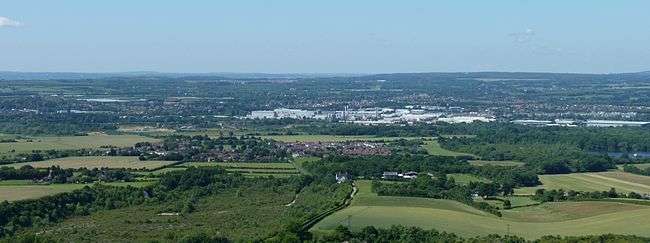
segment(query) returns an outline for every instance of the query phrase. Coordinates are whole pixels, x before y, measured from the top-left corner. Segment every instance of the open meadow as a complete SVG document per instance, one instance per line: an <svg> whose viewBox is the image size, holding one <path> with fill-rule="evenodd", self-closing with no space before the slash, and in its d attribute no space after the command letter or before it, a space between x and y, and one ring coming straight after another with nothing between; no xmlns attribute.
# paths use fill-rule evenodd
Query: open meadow
<svg viewBox="0 0 650 243"><path fill-rule="evenodd" d="M430 141L426 141L424 145L422 145L425 150L431 155L448 156L470 156L474 157L474 155L463 153L456 152L445 149L441 147L437 140L432 140Z"/></svg>
<svg viewBox="0 0 650 243"><path fill-rule="evenodd" d="M66 136L44 137L35 137L23 139L19 139L17 142L5 143L0 143L0 154L13 153L28 153L34 150L66 150L88 148L99 148L103 146L128 147L132 146L136 143L141 142L154 142L159 141L156 139L134 135L96 135L80 136Z"/></svg>
<svg viewBox="0 0 650 243"><path fill-rule="evenodd" d="M559 189L581 191L607 191L613 188L620 192L635 192L643 194L650 193L650 177L615 171L608 172L586 173L579 173L556 175L539 175L542 185L535 187L528 187L515 189L515 194L524 195L530 195L534 194L536 190L541 188L548 189Z"/></svg>
<svg viewBox="0 0 650 243"><path fill-rule="evenodd" d="M350 206L327 217L313 227L311 231L331 230L340 225L351 225L353 230L359 230L366 226L389 227L396 224L421 227L427 229L434 229L458 234L462 236L473 236L493 234L516 234L531 240L546 235L583 235L608 233L625 234L634 234L642 236L650 236L647 226L650 222L650 207L641 205L630 204L615 202L574 202L548 203L540 205L524 207L503 211L504 216L500 218L455 201L421 198L397 197L390 197L378 196L370 191L370 181L357 181L359 192L353 200Z"/></svg>
<svg viewBox="0 0 650 243"><path fill-rule="evenodd" d="M459 173L453 173L451 174L447 174L447 176L453 178L455 182L464 185L470 184L468 183L472 182L480 182L489 183L490 181L488 179L471 174Z"/></svg>
<svg viewBox="0 0 650 243"><path fill-rule="evenodd" d="M650 168L650 163L643 163L641 164L629 164L631 165L638 168L642 170L644 170L648 168ZM621 170L623 169L623 165L618 165L617 167Z"/></svg>
<svg viewBox="0 0 650 243"><path fill-rule="evenodd" d="M136 156L85 156L81 157L68 157L36 162L30 162L10 164L5 166L11 166L15 168L19 168L25 165L29 165L36 168L47 168L53 166L58 166L64 169L72 168L73 169L83 168L84 167L88 169L99 168L115 168L138 169L154 170L174 163L173 161L140 161Z"/></svg>

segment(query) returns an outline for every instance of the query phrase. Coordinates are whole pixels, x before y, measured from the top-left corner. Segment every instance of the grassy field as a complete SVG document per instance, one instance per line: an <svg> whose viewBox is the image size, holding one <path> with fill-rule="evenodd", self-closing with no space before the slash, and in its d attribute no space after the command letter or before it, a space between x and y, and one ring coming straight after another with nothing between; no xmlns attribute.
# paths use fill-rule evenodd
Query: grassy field
<svg viewBox="0 0 650 243"><path fill-rule="evenodd" d="M298 171L299 171L304 174L311 174L304 168L303 164L307 162L310 162L319 160L321 158L315 157L298 157L293 160L292 163Z"/></svg>
<svg viewBox="0 0 650 243"><path fill-rule="evenodd" d="M389 197L379 197L370 192L369 182L358 181L359 192L349 207L326 218L313 227L311 231L331 230L337 226L351 224L353 231L369 225L381 227L389 227L396 224L400 224L450 232L469 237L478 235L497 234L514 234L530 239L534 239L546 235L582 235L612 233L621 234L632 234L644 236L650 236L647 226L650 222L650 207L645 206L612 202L574 202L552 203L509 210L504 211L504 216L500 218L453 201L421 198Z"/></svg>
<svg viewBox="0 0 650 243"><path fill-rule="evenodd" d="M490 182L490 180L475 175L469 174L453 173L455 174L448 174L448 177L450 177L454 179L456 183L462 184L465 185L469 184L471 182Z"/></svg>
<svg viewBox="0 0 650 243"><path fill-rule="evenodd" d="M80 189L89 184L61 184L39 185L27 180L13 180L9 181L0 181L0 202L5 201L15 201L27 199L33 199L65 192L69 192L78 189ZM129 185L139 187L145 186L154 183L151 181L138 181L134 182L125 182L103 183L108 185L123 186Z"/></svg>
<svg viewBox="0 0 650 243"><path fill-rule="evenodd" d="M601 172L597 173L580 173L557 175L540 175L539 178L543 185L535 187L519 188L515 190L515 194L526 195L533 195L538 188L550 189L559 189L581 191L608 191L612 187L621 192L650 193L650 177L621 172Z"/></svg>
<svg viewBox="0 0 650 243"><path fill-rule="evenodd" d="M422 145L430 155L451 156L473 156L473 155L462 153L460 153L448 150L441 148L439 143L435 140L431 140L433 141L426 141L424 145Z"/></svg>
<svg viewBox="0 0 650 243"><path fill-rule="evenodd" d="M641 164L629 164L636 167L642 170L645 170L646 168L650 168L650 163L645 163ZM623 169L623 165L618 165L617 167L621 170Z"/></svg>
<svg viewBox="0 0 650 243"><path fill-rule="evenodd" d="M11 153L12 149L17 153L27 153L36 150L63 150L70 149L93 148L98 148L102 146L112 146L123 147L132 146L138 142L154 142L159 140L147 137L132 135L91 135L87 136L75 136L53 137L39 137L29 138L32 140L22 139L15 143L0 143L0 154Z"/></svg>
<svg viewBox="0 0 650 243"><path fill-rule="evenodd" d="M173 161L139 161L138 157L132 156L86 156L84 157L68 157L43 161L11 164L7 165L19 168L25 165L30 165L36 168L45 168L53 166L59 166L64 169L71 168L75 169L84 167L89 169L106 167L111 168L145 169L152 170L174 163Z"/></svg>
<svg viewBox="0 0 650 243"><path fill-rule="evenodd" d="M278 141L285 142L334 142L357 141L371 141L386 140L409 139L418 139L423 137L387 137L365 136L359 136L337 135L271 135L267 136L262 136L262 138L266 138L271 139Z"/></svg>
<svg viewBox="0 0 650 243"><path fill-rule="evenodd" d="M511 167L518 166L523 166L524 164L523 162L511 161L497 161L479 160L470 160L469 163L476 166L483 166L487 165L498 166L513 166Z"/></svg>

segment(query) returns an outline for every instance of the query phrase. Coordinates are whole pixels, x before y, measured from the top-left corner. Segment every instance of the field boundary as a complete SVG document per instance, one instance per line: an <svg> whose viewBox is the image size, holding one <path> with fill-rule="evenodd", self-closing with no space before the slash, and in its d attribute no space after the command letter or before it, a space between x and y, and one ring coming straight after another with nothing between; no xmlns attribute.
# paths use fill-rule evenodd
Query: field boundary
<svg viewBox="0 0 650 243"><path fill-rule="evenodd" d="M349 206L358 190L356 186L353 181L352 186L352 191L344 200L342 204L334 208L320 214L314 217L303 224L301 228L301 231L307 231L309 230L323 219Z"/></svg>

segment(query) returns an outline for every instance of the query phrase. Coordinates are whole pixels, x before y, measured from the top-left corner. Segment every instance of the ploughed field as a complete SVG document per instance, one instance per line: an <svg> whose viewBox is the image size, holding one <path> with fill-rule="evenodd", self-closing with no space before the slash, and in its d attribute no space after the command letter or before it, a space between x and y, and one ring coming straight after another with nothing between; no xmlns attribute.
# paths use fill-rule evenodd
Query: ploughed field
<svg viewBox="0 0 650 243"><path fill-rule="evenodd" d="M633 234L643 236L650 236L650 232L647 227L650 223L650 206L616 202L595 201L547 203L517 208L502 211L504 216L500 218L455 201L421 198L378 196L371 192L370 181L356 181L359 191L353 200L350 206L329 216L314 226L311 231L331 230L340 225L350 225L353 230L358 230L366 226L388 227L399 224L455 233L464 236L472 236L494 234L514 234L530 239L534 239L546 235L583 235L613 233L620 234ZM529 205L531 200L522 198L519 202L513 204Z"/></svg>

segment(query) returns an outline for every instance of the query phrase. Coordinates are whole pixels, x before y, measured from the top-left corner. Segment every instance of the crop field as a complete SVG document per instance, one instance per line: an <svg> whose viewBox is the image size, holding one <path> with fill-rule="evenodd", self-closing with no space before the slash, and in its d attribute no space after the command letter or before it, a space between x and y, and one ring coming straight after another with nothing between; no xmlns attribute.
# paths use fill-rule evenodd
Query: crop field
<svg viewBox="0 0 650 243"><path fill-rule="evenodd" d="M78 189L80 189L89 184L57 184L43 185L35 184L31 181L27 180L12 180L10 181L0 181L0 202L5 201L15 201L27 199L33 199L65 192L69 192ZM137 181L135 182L125 182L103 183L108 185L123 186L131 185L132 186L140 187L148 185L152 183L151 181Z"/></svg>
<svg viewBox="0 0 650 243"><path fill-rule="evenodd" d="M518 166L523 166L524 164L523 162L511 161L497 161L479 160L470 160L469 163L476 166L484 166L488 165L495 166L509 166L513 167Z"/></svg>
<svg viewBox="0 0 650 243"><path fill-rule="evenodd" d="M11 164L7 165L15 168L19 168L25 165L29 165L36 168L47 168L53 166L58 166L65 169L71 168L75 169L84 167L89 169L106 167L109 168L145 169L150 170L155 169L174 163L173 161L140 161L136 156L86 156L82 157L68 157L43 161Z"/></svg>
<svg viewBox="0 0 650 243"><path fill-rule="evenodd" d="M424 145L422 145L430 155L451 156L474 156L470 154L460 153L448 150L441 148L439 143L435 140L431 140L433 141L426 141Z"/></svg>
<svg viewBox="0 0 650 243"><path fill-rule="evenodd" d="M610 233L623 234L634 234L642 236L650 236L647 226L650 222L650 207L646 206L613 202L572 202L552 203L506 210L501 218L488 214L468 206L454 201L419 198L397 197L380 197L370 192L369 182L358 181L359 192L350 206L324 219L313 227L311 231L332 230L337 226L350 224L353 230L358 230L366 226L389 227L396 224L440 230L458 234L462 236L472 236L492 234L515 234L530 239L534 239L546 235L584 235Z"/></svg>
<svg viewBox="0 0 650 243"><path fill-rule="evenodd" d="M613 188L620 192L650 193L650 177L621 172L600 172L598 173L580 173L557 175L539 175L542 186L515 189L515 194L526 195L533 195L538 188L550 189L559 189L581 191L607 191Z"/></svg>
<svg viewBox="0 0 650 243"><path fill-rule="evenodd" d="M132 146L136 143L141 142L152 142L159 141L156 139L133 135L90 135L86 136L74 136L52 137L37 137L26 139L21 139L14 143L0 143L0 154L16 152L14 153L28 153L34 150L63 150L89 148L98 148L102 146L110 146L123 147Z"/></svg>
<svg viewBox="0 0 650 243"><path fill-rule="evenodd" d="M386 140L409 139L419 139L424 137L387 137L365 136L359 136L337 135L271 135L267 136L262 136L262 138L266 138L271 139L278 141L285 142L334 142L357 141L377 141Z"/></svg>

